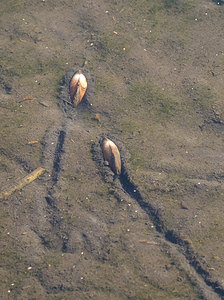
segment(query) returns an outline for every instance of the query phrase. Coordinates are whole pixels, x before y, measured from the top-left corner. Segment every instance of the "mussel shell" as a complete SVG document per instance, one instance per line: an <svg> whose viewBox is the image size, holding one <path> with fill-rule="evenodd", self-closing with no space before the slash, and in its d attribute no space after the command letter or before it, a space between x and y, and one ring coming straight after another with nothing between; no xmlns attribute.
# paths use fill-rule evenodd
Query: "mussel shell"
<svg viewBox="0 0 224 300"><path fill-rule="evenodd" d="M86 78L82 73L80 69L77 73L75 73L70 82L70 88L69 86L71 101L73 102L74 108L75 106L76 108L83 98L86 92L87 88L87 82Z"/></svg>
<svg viewBox="0 0 224 300"><path fill-rule="evenodd" d="M121 162L120 153L117 146L116 147L115 143L107 138L104 138L102 142L102 150L104 158L105 161L109 163L109 165L114 173L118 175L122 174L121 173Z"/></svg>

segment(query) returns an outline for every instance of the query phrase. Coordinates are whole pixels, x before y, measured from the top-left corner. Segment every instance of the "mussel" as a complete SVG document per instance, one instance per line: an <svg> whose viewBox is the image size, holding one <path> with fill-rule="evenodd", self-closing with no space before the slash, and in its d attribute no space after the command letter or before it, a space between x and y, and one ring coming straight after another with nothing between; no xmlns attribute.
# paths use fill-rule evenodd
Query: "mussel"
<svg viewBox="0 0 224 300"><path fill-rule="evenodd" d="M109 165L112 170L116 175L120 175L121 173L121 162L120 153L117 146L116 146L114 142L107 138L104 138L102 142L102 150L105 162L105 164Z"/></svg>
<svg viewBox="0 0 224 300"><path fill-rule="evenodd" d="M83 74L81 70L80 70L76 73L75 73L70 82L70 95L74 108L75 106L76 108L83 98L86 92L87 88L87 82L86 78Z"/></svg>

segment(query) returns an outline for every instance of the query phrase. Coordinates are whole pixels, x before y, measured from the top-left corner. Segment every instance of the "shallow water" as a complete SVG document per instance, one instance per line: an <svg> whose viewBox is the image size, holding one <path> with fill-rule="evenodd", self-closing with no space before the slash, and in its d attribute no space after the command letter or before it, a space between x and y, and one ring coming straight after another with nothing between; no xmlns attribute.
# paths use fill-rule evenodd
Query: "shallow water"
<svg viewBox="0 0 224 300"><path fill-rule="evenodd" d="M222 299L224 292L222 281L223 197L223 45L222 40L223 6L207 0L197 1L88 1L81 3L77 1L4 1L1 5L0 127L1 131L0 166L0 179L2 190L7 190L32 171L41 166L47 170L42 176L0 202L1 253L0 286L2 299L135 299ZM66 104L68 93L66 79L74 69L86 69L88 76L87 102L75 109ZM118 177L104 164L99 139L105 135L113 138L121 152L122 164L122 175Z"/></svg>

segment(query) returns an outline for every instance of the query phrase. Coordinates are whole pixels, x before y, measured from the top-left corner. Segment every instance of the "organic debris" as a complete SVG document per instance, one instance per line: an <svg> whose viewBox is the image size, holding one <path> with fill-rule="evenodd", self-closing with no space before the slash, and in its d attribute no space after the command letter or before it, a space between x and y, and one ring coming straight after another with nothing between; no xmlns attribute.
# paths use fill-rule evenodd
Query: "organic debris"
<svg viewBox="0 0 224 300"><path fill-rule="evenodd" d="M39 167L21 180L18 185L17 185L13 187L7 191L0 193L0 199L5 198L11 195L14 191L19 190L23 189L22 188L30 183L40 176L44 171L45 173L45 169L41 167Z"/></svg>

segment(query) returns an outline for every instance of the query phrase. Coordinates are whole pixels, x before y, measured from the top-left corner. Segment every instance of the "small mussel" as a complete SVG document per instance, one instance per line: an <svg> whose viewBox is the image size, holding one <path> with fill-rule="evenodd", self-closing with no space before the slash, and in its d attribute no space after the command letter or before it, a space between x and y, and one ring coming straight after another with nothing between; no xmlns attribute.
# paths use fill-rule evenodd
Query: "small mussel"
<svg viewBox="0 0 224 300"><path fill-rule="evenodd" d="M104 138L102 142L102 150L105 162L105 164L109 165L112 170L116 175L120 175L121 173L121 162L120 153L117 146L116 147L115 143L107 138Z"/></svg>
<svg viewBox="0 0 224 300"><path fill-rule="evenodd" d="M86 78L82 73L80 69L77 73L75 73L70 82L70 94L71 100L75 108L76 108L83 98L86 92L87 88L87 82Z"/></svg>

